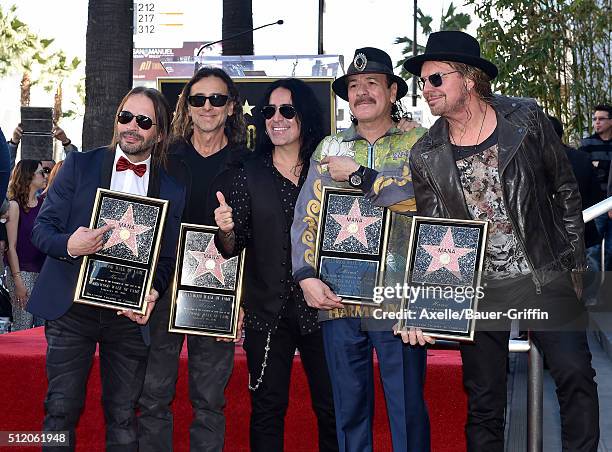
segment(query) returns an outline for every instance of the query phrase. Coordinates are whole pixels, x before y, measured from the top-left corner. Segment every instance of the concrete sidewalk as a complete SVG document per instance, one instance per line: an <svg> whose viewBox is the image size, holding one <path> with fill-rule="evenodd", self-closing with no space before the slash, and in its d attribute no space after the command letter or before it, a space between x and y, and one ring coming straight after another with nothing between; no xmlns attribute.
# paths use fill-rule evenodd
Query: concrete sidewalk
<svg viewBox="0 0 612 452"><path fill-rule="evenodd" d="M527 354L510 354L510 372L508 378L508 407L506 427L506 452L522 452L526 451L527 425ZM597 374L596 379L598 386L600 413L600 428L601 434L598 452L612 452L612 360L607 352L612 349L606 339L610 334L604 335L600 331L589 331L589 342L593 358L592 362ZM544 452L561 451L561 432L558 401L555 390L555 385L548 371L545 371L544 386L544 421L543 430ZM597 340L602 339L603 344Z"/></svg>

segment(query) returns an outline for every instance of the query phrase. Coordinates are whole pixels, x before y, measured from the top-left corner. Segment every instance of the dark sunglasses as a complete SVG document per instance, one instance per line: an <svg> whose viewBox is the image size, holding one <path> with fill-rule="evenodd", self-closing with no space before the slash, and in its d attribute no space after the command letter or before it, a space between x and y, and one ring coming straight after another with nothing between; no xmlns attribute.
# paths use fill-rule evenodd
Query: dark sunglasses
<svg viewBox="0 0 612 452"><path fill-rule="evenodd" d="M51 169L47 167L43 167L42 170L46 175L47 173L47 175L51 173Z"/></svg>
<svg viewBox="0 0 612 452"><path fill-rule="evenodd" d="M278 107L279 112L282 116L287 119L292 119L296 116L297 112L294 106L290 104L283 104ZM266 105L261 108L261 112L265 119L268 120L272 118L275 114L277 109L276 105Z"/></svg>
<svg viewBox="0 0 612 452"><path fill-rule="evenodd" d="M200 95L196 95L188 96L188 101L191 106L196 107L203 107L208 99L210 103L213 107L220 107L225 106L229 98L229 95L217 94L213 94L210 96Z"/></svg>
<svg viewBox="0 0 612 452"><path fill-rule="evenodd" d="M427 77L418 77L417 80L420 89L423 90L426 82L428 80L433 87L438 87L442 85L444 76L460 71L454 70L456 71L452 71L444 73L436 73L432 74Z"/></svg>
<svg viewBox="0 0 612 452"><path fill-rule="evenodd" d="M50 172L51 171L46 171L45 172L46 168L42 168L42 169L35 171L34 175L35 174L39 174L44 177L48 176Z"/></svg>
<svg viewBox="0 0 612 452"><path fill-rule="evenodd" d="M117 119L120 124L129 124L135 117L138 127L144 130L148 130L154 125L156 125L151 118L145 115L135 115L129 111L124 110L117 115Z"/></svg>

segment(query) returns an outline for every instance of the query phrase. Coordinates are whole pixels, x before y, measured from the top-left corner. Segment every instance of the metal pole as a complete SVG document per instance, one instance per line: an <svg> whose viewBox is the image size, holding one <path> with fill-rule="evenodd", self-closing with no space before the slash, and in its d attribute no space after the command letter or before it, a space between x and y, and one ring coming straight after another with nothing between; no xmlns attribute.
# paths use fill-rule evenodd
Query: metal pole
<svg viewBox="0 0 612 452"><path fill-rule="evenodd" d="M323 20L325 4L325 0L319 0L319 8L318 31L318 52L319 56L324 54L323 41Z"/></svg>
<svg viewBox="0 0 612 452"><path fill-rule="evenodd" d="M413 25L413 35L412 50L413 56L417 56L417 18L418 0L414 0ZM417 85L416 76L412 76L412 106L416 108L417 102Z"/></svg>
<svg viewBox="0 0 612 452"><path fill-rule="evenodd" d="M528 429L527 452L542 452L543 448L543 359L539 349L534 342L530 340L530 349L528 353L529 358L528 379Z"/></svg>

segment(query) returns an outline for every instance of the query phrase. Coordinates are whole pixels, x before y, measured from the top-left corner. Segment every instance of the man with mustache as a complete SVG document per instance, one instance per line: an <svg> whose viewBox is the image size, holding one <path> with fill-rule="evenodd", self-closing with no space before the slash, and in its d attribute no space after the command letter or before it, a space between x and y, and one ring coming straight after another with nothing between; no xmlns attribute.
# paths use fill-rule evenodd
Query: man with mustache
<svg viewBox="0 0 612 452"><path fill-rule="evenodd" d="M158 298L169 285L173 271L181 216L184 204L185 189L167 174L164 168L170 127L170 111L166 101L160 92L152 88L136 87L125 96L118 107L112 145L83 153L73 152L69 154L50 189L33 228L32 241L47 257L27 305L27 311L46 319L45 333L48 344L46 366L48 381L43 429L48 432L69 431L69 447L44 446L42 450L75 450L75 429L84 404L87 380L97 345L99 345L102 394L106 426L106 451L138 451L135 409L137 400L142 389L147 361L149 332L146 324ZM82 256L100 251L104 244L104 234L112 228L109 224L95 230L88 227L98 187L144 196L167 199L169 204L153 286L146 298L147 305L146 316L129 311L116 311L73 302Z"/></svg>
<svg viewBox="0 0 612 452"><path fill-rule="evenodd" d="M406 60L404 68L419 77L423 95L433 114L440 117L413 148L410 160L419 216L485 220L490 224L484 264L484 298L479 301L479 309L504 313L510 308L520 309L539 308L549 316L547 321L521 323L521 329L531 329L531 338L543 353L557 388L561 414L563 451L597 451L599 435L598 399L585 328L585 311L579 300L582 292L581 275L585 268L584 227L577 183L563 147L548 118L533 100L492 95L491 83L498 73L496 65L480 57L480 46L474 37L458 31L431 33L424 53ZM468 451L499 452L504 451L504 432L508 345L510 319L498 321L477 321L474 343L460 343L464 383L468 396L468 416L465 430Z"/></svg>
<svg viewBox="0 0 612 452"><path fill-rule="evenodd" d="M306 180L297 200L292 228L292 259L294 279L300 284L308 305L319 309L325 352L332 384L339 446L341 451L367 452L372 450L373 383L373 348L377 354L385 395L394 451L420 452L430 450L429 419L423 396L426 361L426 349L420 346L433 340L418 331L410 331L411 345L406 345L393 333L390 325L375 325L366 306L347 305L323 282L315 276L315 244L322 185L362 189L366 198L375 204L403 214L416 211L412 184L407 164L410 149L425 129L419 128L404 132L396 127L401 114L396 102L407 93L406 81L393 74L390 56L380 49L367 47L356 50L354 58L345 75L336 80L332 86L336 94L349 102L355 125L345 131L324 138L313 155ZM392 255L401 255L401 246L406 240L390 240L389 251ZM398 220L391 236L402 232L403 223Z"/></svg>

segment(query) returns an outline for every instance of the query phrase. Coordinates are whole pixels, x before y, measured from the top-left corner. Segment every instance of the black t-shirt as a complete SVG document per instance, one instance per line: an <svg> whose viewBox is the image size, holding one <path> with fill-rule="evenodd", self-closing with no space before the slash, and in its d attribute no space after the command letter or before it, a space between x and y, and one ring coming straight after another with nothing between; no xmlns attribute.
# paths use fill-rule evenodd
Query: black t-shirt
<svg viewBox="0 0 612 452"><path fill-rule="evenodd" d="M460 160L485 151L498 142L498 128L496 127L489 137L479 144L470 146L459 146L452 144L451 145L454 155L455 161Z"/></svg>
<svg viewBox="0 0 612 452"><path fill-rule="evenodd" d="M209 197L210 187L217 174L221 172L223 166L228 158L227 153L231 152L230 146L226 146L217 152L208 157L203 157L190 145L185 154L185 161L191 174L191 190L186 211L188 212L183 221L195 224L206 224L217 205L213 205L212 198L216 199L214 193Z"/></svg>

